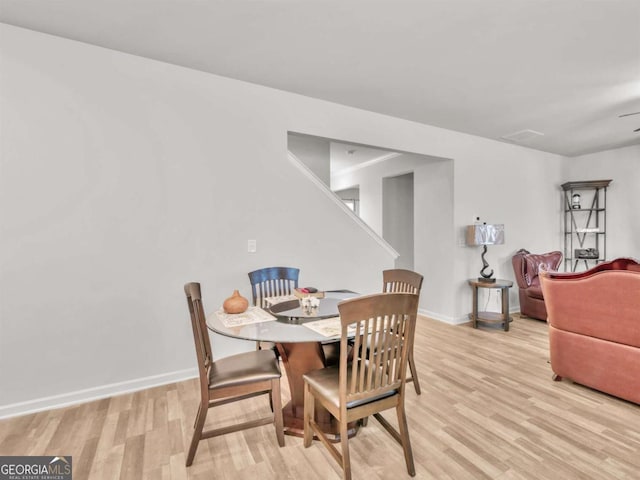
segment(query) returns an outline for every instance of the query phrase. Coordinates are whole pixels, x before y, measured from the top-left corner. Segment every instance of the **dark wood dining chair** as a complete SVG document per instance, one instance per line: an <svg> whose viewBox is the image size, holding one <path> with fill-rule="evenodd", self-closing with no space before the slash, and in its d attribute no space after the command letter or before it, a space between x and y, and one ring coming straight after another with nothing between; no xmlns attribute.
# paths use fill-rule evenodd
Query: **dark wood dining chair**
<svg viewBox="0 0 640 480"><path fill-rule="evenodd" d="M268 306L266 300L271 297L275 297L289 295L293 294L294 289L298 287L299 269L290 267L267 267L248 273L252 291L252 301L254 306L258 306L264 308ZM273 344L265 342L256 342L257 349L265 349L272 348L276 351Z"/></svg>
<svg viewBox="0 0 640 480"><path fill-rule="evenodd" d="M274 423L278 444L284 447L284 436L280 386L281 372L273 351L269 350L253 351L219 359L214 361L203 308L200 284L193 282L184 286L192 324L199 374L201 399L194 426L194 430L186 461L186 467L192 464L200 440L259 426ZM264 394L270 394L270 400L273 407L273 414L257 419L204 431L203 429L209 408L245 399Z"/></svg>
<svg viewBox="0 0 640 480"><path fill-rule="evenodd" d="M421 289L423 281L423 276L416 272L410 270L400 269L391 269L383 271L383 292L390 293L411 293L420 296ZM415 363L413 348L409 351L409 367L411 376L407 380L407 382L413 382L416 393L420 396L421 390Z"/></svg>
<svg viewBox="0 0 640 480"><path fill-rule="evenodd" d="M338 305L341 321L341 345L339 365L312 371L304 375L304 447L310 447L315 433L342 467L345 480L351 479L348 428L349 423L373 415L403 448L408 474L416 476L405 411L405 392L408 358L413 342L418 305L418 295L403 293L384 294L380 293L343 301ZM316 402L326 408L339 423L341 451L331 443L315 421L315 408ZM398 429L394 428L379 412L395 407L397 413ZM353 336L354 349L368 354L354 357L350 362L348 339Z"/></svg>
<svg viewBox="0 0 640 480"><path fill-rule="evenodd" d="M294 289L298 287L299 269L290 267L267 267L247 273L251 284L253 305L263 308L267 306L265 298L289 295L293 294Z"/></svg>

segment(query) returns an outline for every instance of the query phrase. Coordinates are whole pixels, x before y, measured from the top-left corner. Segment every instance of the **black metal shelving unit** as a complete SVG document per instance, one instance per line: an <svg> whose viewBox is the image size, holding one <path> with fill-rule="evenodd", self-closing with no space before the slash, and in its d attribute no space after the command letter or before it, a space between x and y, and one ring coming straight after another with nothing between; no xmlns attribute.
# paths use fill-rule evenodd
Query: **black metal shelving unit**
<svg viewBox="0 0 640 480"><path fill-rule="evenodd" d="M606 260L606 214L607 202L606 198L607 188L612 180L603 180L581 181L567 182L561 185L564 193L564 267L565 271L575 272L581 264L586 270Z"/></svg>

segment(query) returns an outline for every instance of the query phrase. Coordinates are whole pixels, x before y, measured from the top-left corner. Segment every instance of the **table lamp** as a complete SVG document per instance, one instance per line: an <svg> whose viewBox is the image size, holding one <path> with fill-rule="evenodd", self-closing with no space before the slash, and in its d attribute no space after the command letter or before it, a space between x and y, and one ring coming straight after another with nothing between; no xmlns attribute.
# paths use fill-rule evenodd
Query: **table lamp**
<svg viewBox="0 0 640 480"><path fill-rule="evenodd" d="M480 276L477 281L492 283L496 281L493 277L493 269L488 273L485 272L489 265L485 258L487 251L487 245L504 244L504 224L488 224L484 223L467 226L466 233L466 244L472 246L483 245L483 251L481 255L483 266L480 272Z"/></svg>

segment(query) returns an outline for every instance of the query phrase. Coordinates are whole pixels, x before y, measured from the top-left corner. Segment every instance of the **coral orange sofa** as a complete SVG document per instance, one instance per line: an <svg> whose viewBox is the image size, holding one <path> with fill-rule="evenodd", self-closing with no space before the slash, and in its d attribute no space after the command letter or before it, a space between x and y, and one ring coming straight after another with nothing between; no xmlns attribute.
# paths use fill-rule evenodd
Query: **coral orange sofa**
<svg viewBox="0 0 640 480"><path fill-rule="evenodd" d="M634 260L622 258L600 264L585 272L575 273L540 272L541 283L548 315L551 366L556 380L566 377L578 383L636 403L640 404L640 264Z"/></svg>

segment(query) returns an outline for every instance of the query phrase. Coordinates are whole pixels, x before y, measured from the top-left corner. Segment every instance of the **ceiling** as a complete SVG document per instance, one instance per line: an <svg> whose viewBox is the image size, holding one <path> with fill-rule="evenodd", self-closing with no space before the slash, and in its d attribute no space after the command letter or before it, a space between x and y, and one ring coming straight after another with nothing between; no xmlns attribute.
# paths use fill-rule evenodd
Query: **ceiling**
<svg viewBox="0 0 640 480"><path fill-rule="evenodd" d="M625 113L640 112L640 0L459 0L385 1L366 0L255 0L251 1L177 0L0 0L0 21L19 26L162 61L440 127L502 141L503 137L526 129L544 134L516 142L536 149L571 156L640 143L640 115L618 117Z"/></svg>

